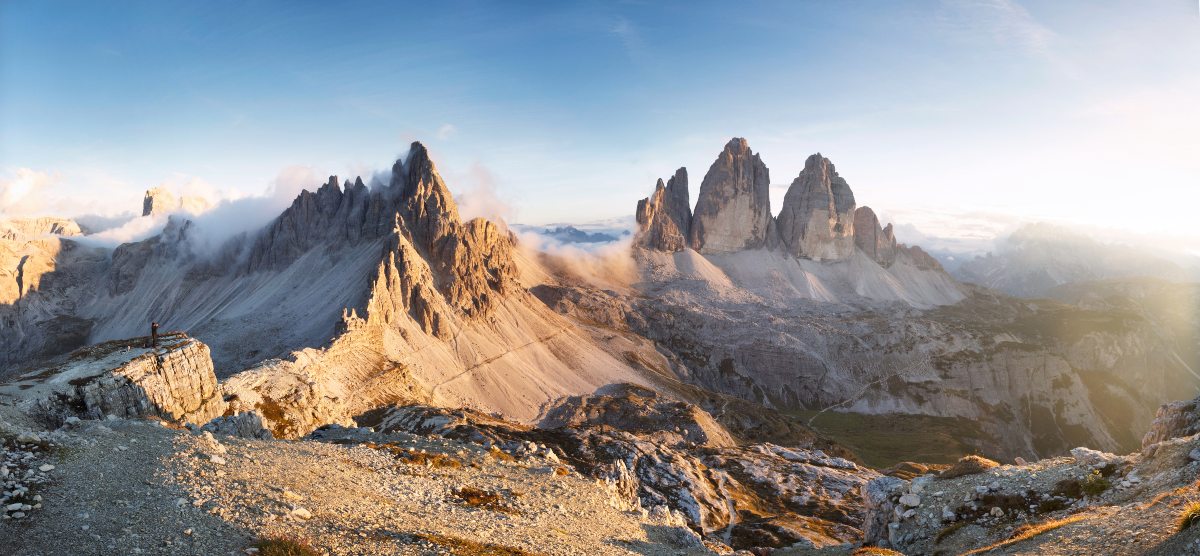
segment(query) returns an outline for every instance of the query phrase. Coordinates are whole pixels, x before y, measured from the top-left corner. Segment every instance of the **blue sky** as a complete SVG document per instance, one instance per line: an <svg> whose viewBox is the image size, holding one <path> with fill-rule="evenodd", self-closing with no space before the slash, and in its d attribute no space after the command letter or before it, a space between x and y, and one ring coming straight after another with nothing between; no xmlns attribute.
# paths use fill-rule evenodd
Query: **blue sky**
<svg viewBox="0 0 1200 556"><path fill-rule="evenodd" d="M523 222L584 221L630 215L635 202L678 166L688 166L694 198L704 172L729 136L745 136L771 168L776 208L807 155L819 151L833 160L862 203L929 233L969 233L1026 219L1046 219L1191 238L1200 174L1200 24L1195 1L1102 2L981 0L922 2L439 2L435 3L225 2L7 2L0 5L0 209L10 213L109 213L138 208L143 190L161 184L214 197L258 195L273 187L297 187L330 174L365 176L387 167L416 138L429 145L452 190L505 202L507 218Z"/></svg>

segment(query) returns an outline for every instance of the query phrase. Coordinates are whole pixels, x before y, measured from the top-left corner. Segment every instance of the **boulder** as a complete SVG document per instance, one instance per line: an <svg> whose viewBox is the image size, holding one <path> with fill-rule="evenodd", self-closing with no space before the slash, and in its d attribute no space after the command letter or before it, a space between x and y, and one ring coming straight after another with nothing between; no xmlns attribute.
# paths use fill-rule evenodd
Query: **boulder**
<svg viewBox="0 0 1200 556"><path fill-rule="evenodd" d="M272 432L266 428L261 415L256 412L241 412L233 415L227 415L215 418L201 428L210 433L246 438L263 439L274 439Z"/></svg>
<svg viewBox="0 0 1200 556"><path fill-rule="evenodd" d="M1092 467L1101 467L1115 461L1122 459L1120 456L1084 447L1078 447L1070 450L1071 456L1075 458L1076 462L1080 465Z"/></svg>

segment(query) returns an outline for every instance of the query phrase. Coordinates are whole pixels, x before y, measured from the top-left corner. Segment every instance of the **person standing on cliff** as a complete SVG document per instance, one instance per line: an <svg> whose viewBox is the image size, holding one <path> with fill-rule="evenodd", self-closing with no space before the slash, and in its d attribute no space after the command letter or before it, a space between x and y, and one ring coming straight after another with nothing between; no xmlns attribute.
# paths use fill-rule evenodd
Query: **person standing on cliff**
<svg viewBox="0 0 1200 556"><path fill-rule="evenodd" d="M152 322L151 327L151 337L150 348L157 348L158 336L158 326L159 326L157 322Z"/></svg>

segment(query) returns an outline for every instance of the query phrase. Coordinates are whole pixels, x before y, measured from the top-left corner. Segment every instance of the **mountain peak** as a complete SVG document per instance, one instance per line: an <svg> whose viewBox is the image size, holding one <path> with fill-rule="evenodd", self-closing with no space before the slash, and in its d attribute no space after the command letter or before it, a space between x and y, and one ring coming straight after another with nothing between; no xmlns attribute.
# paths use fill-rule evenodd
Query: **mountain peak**
<svg viewBox="0 0 1200 556"><path fill-rule="evenodd" d="M838 175L832 162L818 153L808 156L804 168L792 183L785 195L782 209L778 219L780 238L787 251L794 256L820 260L835 260L844 259L852 255L855 248L854 237L854 223L855 201L853 193L846 181Z"/></svg>
<svg viewBox="0 0 1200 556"><path fill-rule="evenodd" d="M774 232L769 196L769 171L758 154L752 152L744 138L734 138L728 142L722 152L710 167L702 182L690 229L689 242L692 248L705 253L729 252L767 247L771 244L768 237Z"/></svg>

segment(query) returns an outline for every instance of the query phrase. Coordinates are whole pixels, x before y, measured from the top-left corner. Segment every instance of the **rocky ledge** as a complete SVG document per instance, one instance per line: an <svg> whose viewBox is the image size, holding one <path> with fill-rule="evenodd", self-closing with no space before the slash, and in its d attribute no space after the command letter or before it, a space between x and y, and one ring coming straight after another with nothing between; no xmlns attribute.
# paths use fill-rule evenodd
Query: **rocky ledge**
<svg viewBox="0 0 1200 556"><path fill-rule="evenodd" d="M108 417L158 417L172 422L202 424L221 414L225 407L213 369L209 348L203 343L182 333L170 333L160 337L157 346L151 347L147 337L107 342L76 351L62 364L44 371L27 374L14 382L0 387L0 393L20 399L31 413L41 415L57 423L70 417L93 419Z"/></svg>

